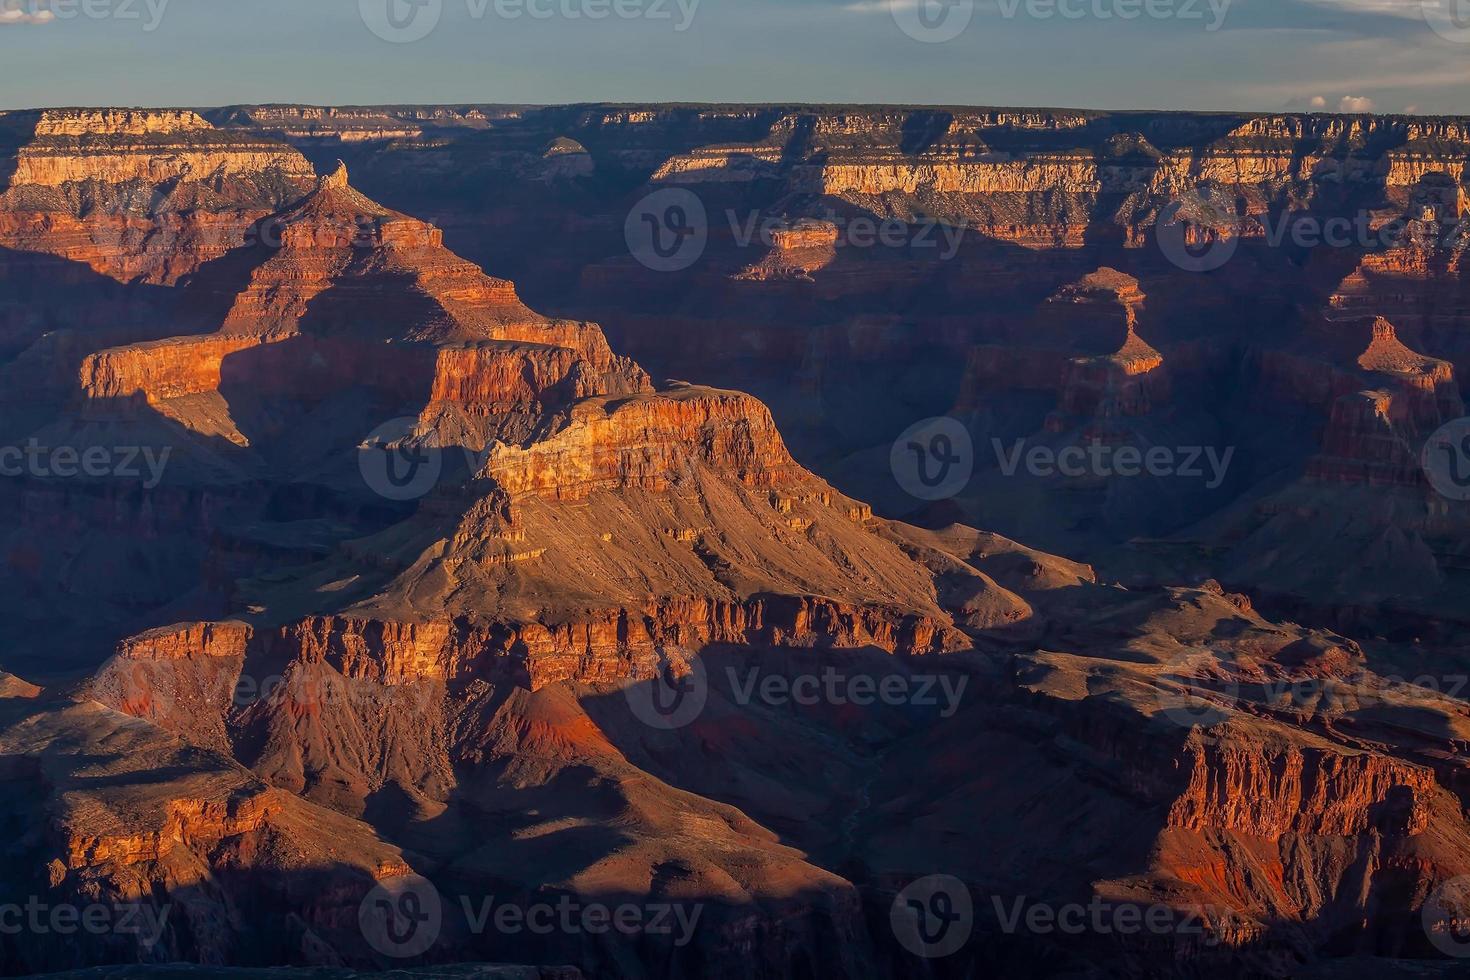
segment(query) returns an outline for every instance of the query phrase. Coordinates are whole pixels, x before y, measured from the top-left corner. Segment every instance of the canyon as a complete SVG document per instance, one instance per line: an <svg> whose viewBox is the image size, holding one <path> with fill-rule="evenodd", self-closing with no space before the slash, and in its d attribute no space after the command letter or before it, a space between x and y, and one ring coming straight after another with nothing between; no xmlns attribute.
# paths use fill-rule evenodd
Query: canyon
<svg viewBox="0 0 1470 980"><path fill-rule="evenodd" d="M1436 118L867 107L586 105L42 110L0 113L0 445L44 447L51 465L0 478L0 768L7 782L0 904L145 909L148 935L0 934L0 973L356 976L391 968L509 977L801 977L1454 975L1445 943L1470 916L1453 887L1470 875L1470 710L1464 692L1470 506L1435 479L1434 435L1463 416L1470 343L1459 260L1470 121ZM669 907L698 915L690 932L492 929L464 914L484 903ZM960 881L974 908L970 941L940 959L913 951L889 916L909 888L938 874ZM968 438L970 477L949 496L915 494L893 461L901 433L939 416ZM1017 902L1165 911L1198 927L1141 933L1017 928L1004 911ZM428 947L407 951L363 924L376 897L408 880L425 882L446 908ZM679 269L641 260L635 241L649 199L703 211L699 252ZM1166 455L1171 467L1066 473L1003 465L1010 448ZM1338 247L1277 240L1280 227L1355 217L1399 234ZM153 482L128 472L127 455L167 462ZM1189 476L1191 454L1219 462L1215 480Z"/></svg>

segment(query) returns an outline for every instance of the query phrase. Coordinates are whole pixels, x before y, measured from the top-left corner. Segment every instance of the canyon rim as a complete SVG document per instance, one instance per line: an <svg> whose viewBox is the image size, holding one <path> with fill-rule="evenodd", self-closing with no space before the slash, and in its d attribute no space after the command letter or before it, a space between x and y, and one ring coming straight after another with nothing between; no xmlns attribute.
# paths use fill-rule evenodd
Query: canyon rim
<svg viewBox="0 0 1470 980"><path fill-rule="evenodd" d="M0 110L0 974L93 977L821 978L1458 976L1470 961L1470 294L1466 276L1470 117L1312 112L1221 112L647 102Z"/></svg>

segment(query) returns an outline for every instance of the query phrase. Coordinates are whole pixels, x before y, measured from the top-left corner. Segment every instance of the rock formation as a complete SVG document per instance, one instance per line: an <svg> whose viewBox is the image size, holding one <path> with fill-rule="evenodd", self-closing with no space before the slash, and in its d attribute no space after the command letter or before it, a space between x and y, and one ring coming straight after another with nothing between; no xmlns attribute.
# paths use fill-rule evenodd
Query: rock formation
<svg viewBox="0 0 1470 980"><path fill-rule="evenodd" d="M412 871L431 881L453 913L415 966L478 962L487 976L956 976L1025 969L1159 976L1309 975L1393 957L1438 970L1422 916L1470 866L1470 732L1462 690L1466 510L1428 485L1419 454L1430 433L1464 413L1458 219L1470 130L1453 119L832 107L268 107L200 111L72 110L0 114L0 427L7 441L44 447L50 470L1 479L0 767L8 782L0 900L151 909L157 935L73 941L0 932L0 970L17 973L119 964L317 968L342 977L394 964L357 923L373 888ZM459 915L482 902L673 904L701 911L692 937L504 933ZM710 218L709 251L683 274L644 269L627 255L623 221L643 193L675 186L699 193ZM901 498L887 459L894 437L917 419L946 413L968 427L976 476L949 502ZM962 879L975 901L974 939L937 968L904 950L887 922L896 892L940 871ZM1014 447L1224 453L1217 483L1178 474L1004 472ZM1114 936L1018 933L995 908L1026 899L1187 915L1200 930ZM1412 231L1401 243L1314 251L1271 242L1281 220L1359 210ZM1172 265L1156 239L1181 200L1240 240L1230 263L1202 275ZM159 473L61 476L55 450L146 447ZM398 461L437 477L400 500L372 483L372 466ZM864 246L860 220L903 234ZM727 215L773 230L743 242Z"/></svg>

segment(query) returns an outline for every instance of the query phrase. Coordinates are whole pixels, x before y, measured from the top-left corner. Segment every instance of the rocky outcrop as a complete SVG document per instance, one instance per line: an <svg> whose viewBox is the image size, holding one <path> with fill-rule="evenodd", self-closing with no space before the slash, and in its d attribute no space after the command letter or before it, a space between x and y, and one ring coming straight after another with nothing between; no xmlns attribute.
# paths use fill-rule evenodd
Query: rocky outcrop
<svg viewBox="0 0 1470 980"><path fill-rule="evenodd" d="M302 155L279 142L253 134L218 132L196 113L182 110L48 110L0 115L0 129L9 130L19 144L0 202L0 247L51 254L88 265L98 273L120 280L173 284L243 242L252 223L308 190L313 169Z"/></svg>
<svg viewBox="0 0 1470 980"><path fill-rule="evenodd" d="M694 462L715 466L753 488L780 488L796 476L796 465L786 450L768 410L753 398L739 393L685 386L629 398L592 398L573 407L553 433L525 448L502 446L492 449L481 473L513 495L536 494L572 501L596 491L635 488L665 490Z"/></svg>
<svg viewBox="0 0 1470 980"><path fill-rule="evenodd" d="M1366 753L1346 754L1321 747L1295 747L1216 738L1192 740L1186 748L1187 789L1171 806L1168 825L1195 831L1224 830L1276 840L1288 834L1351 836L1374 830L1405 836L1421 834L1427 829L1429 801L1438 788L1430 771Z"/></svg>
<svg viewBox="0 0 1470 980"><path fill-rule="evenodd" d="M615 357L597 325L539 317L520 302L511 283L490 278L443 248L440 230L382 207L351 188L345 166L339 164L307 197L257 225L258 240L232 254L233 259L258 261L245 288L234 298L218 332L109 349L84 357L80 369L81 413L94 413L96 405L137 418L143 405L202 435L219 435L242 447L251 441L227 403L241 389L306 406L366 383L395 405L418 401L426 428L438 428L446 411L457 416L445 434L479 452L492 438L524 439L545 408L596 395L645 390L648 377L627 359ZM201 296L228 288L223 269L196 284Z"/></svg>
<svg viewBox="0 0 1470 980"><path fill-rule="evenodd" d="M240 909L273 906L274 938L257 950L276 962L307 963L302 938L315 930L328 948L338 942L347 953L361 948L346 927L359 899L377 878L403 873L408 867L396 850L375 840L366 826L269 787L223 755L183 743L154 727L92 703L75 703L41 696L32 697L22 725L8 713L0 742L16 776L26 780L32 798L2 807L7 821L34 806L32 833L5 857L5 900L24 902L24 889L33 888L33 902L107 908L114 917L127 905L139 926L84 945L60 935L7 936L0 946L9 961L35 968L163 959L204 963L238 962L250 954L233 924Z"/></svg>
<svg viewBox="0 0 1470 980"><path fill-rule="evenodd" d="M204 337L177 338L102 351L83 359L79 380L81 395L87 399L124 399L140 395L149 403L161 403L170 399L216 391L220 388L222 363L229 355L256 346L259 341L247 336L221 334Z"/></svg>
<svg viewBox="0 0 1470 980"><path fill-rule="evenodd" d="M740 271L735 278L739 280L763 282L774 280L793 279L811 281L814 274L832 264L836 259L840 231L832 222L805 221L770 230L770 252L760 260Z"/></svg>
<svg viewBox="0 0 1470 980"><path fill-rule="evenodd" d="M196 623L177 626L161 627L126 639L119 645L117 654L120 658L133 661L173 661L195 657L214 658L242 658L252 630L242 623Z"/></svg>
<svg viewBox="0 0 1470 980"><path fill-rule="evenodd" d="M425 681L464 684L478 679L517 683L533 691L562 682L585 684L646 680L657 675L664 650L694 651L717 645L851 649L873 647L908 657L963 644L963 640L942 623L896 609L801 597L770 597L731 603L694 596L653 598L644 608L597 611L578 622L468 624L461 622L399 623L332 617L304 621L263 640L262 656L286 664L326 664L344 678L395 687Z"/></svg>

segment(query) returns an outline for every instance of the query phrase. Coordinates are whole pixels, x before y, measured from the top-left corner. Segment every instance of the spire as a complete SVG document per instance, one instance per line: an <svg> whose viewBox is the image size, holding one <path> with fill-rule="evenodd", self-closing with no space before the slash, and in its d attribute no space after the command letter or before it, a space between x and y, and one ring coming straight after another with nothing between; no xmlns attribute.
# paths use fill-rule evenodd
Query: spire
<svg viewBox="0 0 1470 980"><path fill-rule="evenodd" d="M319 179L318 190L331 189L344 189L348 187L348 172L345 163L339 159L335 169L329 174Z"/></svg>

